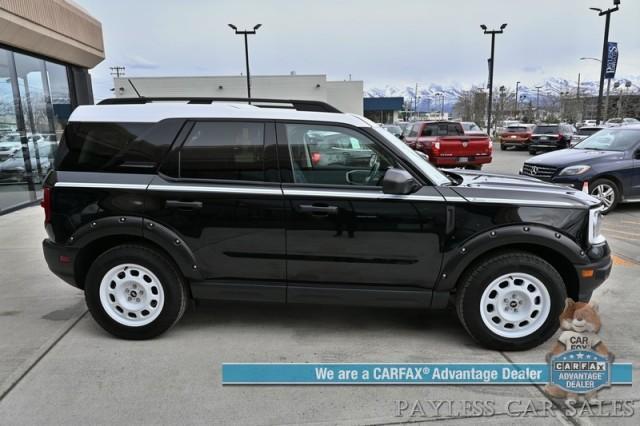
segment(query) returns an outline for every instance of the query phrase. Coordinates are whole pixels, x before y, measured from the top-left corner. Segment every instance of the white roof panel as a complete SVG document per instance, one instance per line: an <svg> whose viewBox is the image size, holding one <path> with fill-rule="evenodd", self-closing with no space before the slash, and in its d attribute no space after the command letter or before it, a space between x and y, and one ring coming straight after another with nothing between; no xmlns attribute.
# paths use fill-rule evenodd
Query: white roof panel
<svg viewBox="0 0 640 426"><path fill-rule="evenodd" d="M283 108L272 108L258 107L241 103L225 103L215 102L211 104L190 104L178 102L155 102L144 104L96 105L78 106L69 118L69 122L158 122L165 119L176 118L216 118L292 120L323 121L348 124L359 127L370 127L370 123L363 118L355 114L300 111Z"/></svg>

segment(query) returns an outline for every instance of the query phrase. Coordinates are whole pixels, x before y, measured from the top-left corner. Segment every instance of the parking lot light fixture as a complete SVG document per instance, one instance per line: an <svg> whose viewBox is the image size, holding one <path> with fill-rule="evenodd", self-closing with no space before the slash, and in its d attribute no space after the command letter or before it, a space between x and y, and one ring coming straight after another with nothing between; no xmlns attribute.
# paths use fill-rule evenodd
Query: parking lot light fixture
<svg viewBox="0 0 640 426"><path fill-rule="evenodd" d="M491 55L489 61L489 85L488 83L489 92L487 114L487 131L491 136L491 119L492 105L493 83L494 58L495 46L495 34L502 34L507 25L506 23L501 25L499 30L488 30L487 26L483 24L480 26L484 33L485 34L491 35Z"/></svg>
<svg viewBox="0 0 640 426"><path fill-rule="evenodd" d="M248 102L251 103L251 93L250 70L249 66L248 43L248 35L252 34L256 34L256 32L263 24L258 24L254 26L252 30L246 30L240 31L236 26L232 24L227 24L233 31L234 29L235 34L244 36L245 53L246 67L247 89L247 94Z"/></svg>

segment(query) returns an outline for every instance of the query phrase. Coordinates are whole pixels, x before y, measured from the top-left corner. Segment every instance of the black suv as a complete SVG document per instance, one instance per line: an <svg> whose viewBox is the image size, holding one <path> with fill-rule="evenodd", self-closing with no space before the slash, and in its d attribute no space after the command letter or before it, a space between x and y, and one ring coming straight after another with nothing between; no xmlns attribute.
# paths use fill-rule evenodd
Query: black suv
<svg viewBox="0 0 640 426"><path fill-rule="evenodd" d="M361 116L341 113L328 104L306 101L253 100L253 104L199 98L180 102L154 102L161 99L112 99L95 106L79 106L71 116L55 160L55 169L46 177L43 203L47 238L43 243L45 257L52 272L85 292L87 305L95 320L110 333L123 338L142 339L160 335L179 320L189 299L217 299L296 303L327 303L445 309L451 301L467 331L484 346L501 349L526 349L542 343L554 333L567 296L585 301L608 276L611 268L610 249L599 231L601 203L587 194L530 178L456 170L441 172L392 135Z"/></svg>
<svg viewBox="0 0 640 426"><path fill-rule="evenodd" d="M568 124L539 124L534 127L528 148L531 155L535 154L539 151L545 151L568 148L570 147L573 134L573 127Z"/></svg>

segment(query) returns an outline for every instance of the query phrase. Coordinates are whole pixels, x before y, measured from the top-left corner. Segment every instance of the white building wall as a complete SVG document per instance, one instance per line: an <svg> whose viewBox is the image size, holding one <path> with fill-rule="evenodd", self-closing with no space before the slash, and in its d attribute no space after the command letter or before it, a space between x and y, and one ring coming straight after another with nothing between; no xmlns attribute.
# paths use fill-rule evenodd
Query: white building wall
<svg viewBox="0 0 640 426"><path fill-rule="evenodd" d="M251 90L253 98L294 99L324 101L344 112L363 114L363 81L327 81L325 75L285 75L281 76L251 76ZM114 78L115 97L135 97L139 96L156 97L170 97L174 96L195 97L247 97L246 76L182 76L178 77L134 77Z"/></svg>

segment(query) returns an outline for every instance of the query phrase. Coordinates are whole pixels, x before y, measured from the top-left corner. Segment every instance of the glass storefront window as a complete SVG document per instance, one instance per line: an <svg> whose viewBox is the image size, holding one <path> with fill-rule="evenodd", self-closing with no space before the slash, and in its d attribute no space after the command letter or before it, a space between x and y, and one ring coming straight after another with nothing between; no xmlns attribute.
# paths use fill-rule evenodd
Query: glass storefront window
<svg viewBox="0 0 640 426"><path fill-rule="evenodd" d="M42 181L53 165L53 159L62 133L72 109L66 66L5 49L0 49L0 212L29 201L35 201L40 195Z"/></svg>

